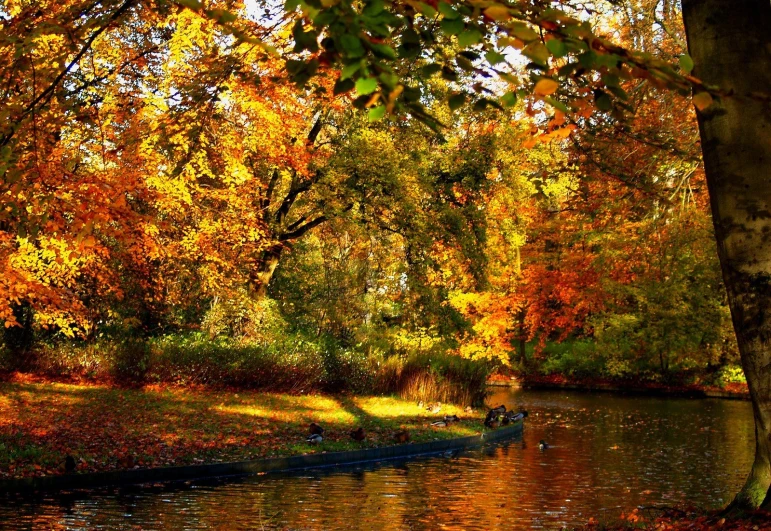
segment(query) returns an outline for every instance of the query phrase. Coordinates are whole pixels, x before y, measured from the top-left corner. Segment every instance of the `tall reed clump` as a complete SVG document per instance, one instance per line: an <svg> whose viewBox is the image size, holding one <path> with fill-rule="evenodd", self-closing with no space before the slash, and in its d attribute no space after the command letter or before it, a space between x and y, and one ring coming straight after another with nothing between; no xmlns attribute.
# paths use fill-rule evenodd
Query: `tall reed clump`
<svg viewBox="0 0 771 531"><path fill-rule="evenodd" d="M375 374L374 390L383 394L394 393L405 399L427 402L442 402L463 405L483 405L487 392L486 383L492 368L486 363L473 361L448 353L421 353L409 355L405 358L393 357L387 359L380 364Z"/></svg>

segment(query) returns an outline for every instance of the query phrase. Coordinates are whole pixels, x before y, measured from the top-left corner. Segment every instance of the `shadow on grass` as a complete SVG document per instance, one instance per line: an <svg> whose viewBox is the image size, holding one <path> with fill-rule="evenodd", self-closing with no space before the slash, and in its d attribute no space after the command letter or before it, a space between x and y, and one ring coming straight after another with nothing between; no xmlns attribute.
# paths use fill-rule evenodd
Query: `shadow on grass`
<svg viewBox="0 0 771 531"><path fill-rule="evenodd" d="M232 392L122 389L62 384L28 384L0 383L0 446L0 477L59 474L65 456L69 454L78 458L78 471L101 471L132 467L151 467L224 461L232 461L324 451L334 451L394 444L393 433L408 428L414 442L468 435L481 430L472 421L442 430L429 427L431 420L443 416L429 414L411 402L392 398L374 397L295 396L253 392ZM322 445L307 445L308 424L313 421L327 428ZM360 425L368 436L364 442L352 441L349 432ZM369 412L361 403L374 402ZM461 414L456 407L445 412ZM384 413L373 414L373 409Z"/></svg>

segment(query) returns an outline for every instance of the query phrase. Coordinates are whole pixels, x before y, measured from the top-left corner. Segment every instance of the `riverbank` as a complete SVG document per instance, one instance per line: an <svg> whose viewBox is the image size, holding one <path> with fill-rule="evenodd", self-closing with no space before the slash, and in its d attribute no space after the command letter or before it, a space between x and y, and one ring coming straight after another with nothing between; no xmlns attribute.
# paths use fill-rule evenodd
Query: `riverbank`
<svg viewBox="0 0 771 531"><path fill-rule="evenodd" d="M614 392L655 396L681 396L705 398L720 398L746 400L750 399L748 388L745 383L731 383L721 387L697 384L674 384L637 380L617 380L598 378L576 378L563 375L521 374L496 372L488 380L488 385L495 387L506 387L530 389L559 389L598 392Z"/></svg>
<svg viewBox="0 0 771 531"><path fill-rule="evenodd" d="M391 397L344 395L295 395L246 391L219 391L161 386L147 386L140 389L121 389L103 385L17 381L0 383L0 476L7 479L64 474L66 455L74 456L77 472L100 472L129 469L227 462L379 447L395 444L394 433L406 429L412 442L425 442L473 435L481 432L483 411L466 412L462 407L442 404L439 412L432 412L414 402ZM325 427L322 444L311 445L305 441L311 421ZM432 427L430 423L445 415L458 415L462 421L441 428ZM361 442L351 439L349 431L362 427L367 437Z"/></svg>

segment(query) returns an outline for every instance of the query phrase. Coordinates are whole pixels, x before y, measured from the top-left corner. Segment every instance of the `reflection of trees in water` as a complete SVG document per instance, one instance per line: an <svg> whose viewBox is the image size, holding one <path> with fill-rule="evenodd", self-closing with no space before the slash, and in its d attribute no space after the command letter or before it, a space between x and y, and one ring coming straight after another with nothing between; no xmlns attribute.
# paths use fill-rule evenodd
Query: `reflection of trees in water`
<svg viewBox="0 0 771 531"><path fill-rule="evenodd" d="M529 529L537 523L550 527L579 522L604 513L610 518L635 505L678 502L684 496L702 505L719 505L721 495L727 500L743 482L744 472L752 461L752 416L749 402L645 398L543 391L497 394L490 401L515 406L523 405L530 413L523 438L506 445L467 452L455 458L433 458L362 467L347 471L315 471L286 476L268 476L193 488L176 486L140 491L132 495L110 495L86 499L60 498L52 505L20 508L41 527L127 527L138 525L144 529L377 529ZM537 450L537 440L544 438L555 446L544 452Z"/></svg>

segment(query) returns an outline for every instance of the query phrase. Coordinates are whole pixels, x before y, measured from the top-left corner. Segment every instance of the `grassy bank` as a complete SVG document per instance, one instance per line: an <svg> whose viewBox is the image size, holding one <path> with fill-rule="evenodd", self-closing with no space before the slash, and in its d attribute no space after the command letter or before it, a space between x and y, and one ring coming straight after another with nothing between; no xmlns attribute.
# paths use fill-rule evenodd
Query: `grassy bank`
<svg viewBox="0 0 771 531"><path fill-rule="evenodd" d="M138 467L153 467L241 460L393 445L395 431L408 430L412 442L459 437L482 431L483 412L466 413L462 407L443 405L438 413L431 413L414 402L393 397L326 395L293 395L250 391L232 392L152 386L141 389L119 389L106 386L17 381L0 384L0 477L13 478L63 473L63 461L68 454L76 458L79 471L102 471ZM327 430L320 445L312 446L305 442L310 422L316 422ZM434 428L429 424L441 416L456 414L463 420L444 428ZM367 436L363 442L352 441L348 432L362 426Z"/></svg>

